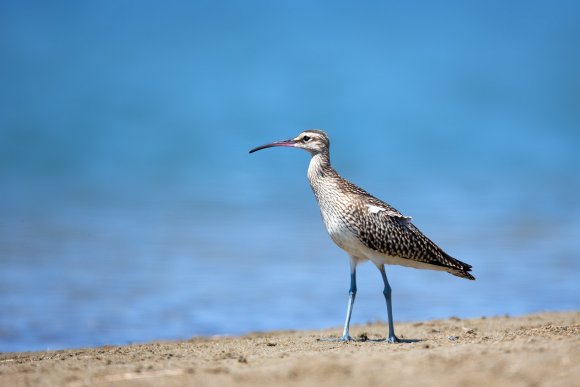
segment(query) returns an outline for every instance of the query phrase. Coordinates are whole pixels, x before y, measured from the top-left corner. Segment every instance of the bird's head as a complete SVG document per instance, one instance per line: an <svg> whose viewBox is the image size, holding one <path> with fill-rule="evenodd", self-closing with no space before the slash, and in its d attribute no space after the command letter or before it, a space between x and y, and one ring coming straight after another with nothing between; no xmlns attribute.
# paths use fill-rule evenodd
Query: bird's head
<svg viewBox="0 0 580 387"><path fill-rule="evenodd" d="M303 149L314 155L328 152L330 144L330 140L326 133L320 130L314 130L312 129L301 132L297 137L288 140L278 141L253 148L250 153L263 149L271 147L294 147Z"/></svg>

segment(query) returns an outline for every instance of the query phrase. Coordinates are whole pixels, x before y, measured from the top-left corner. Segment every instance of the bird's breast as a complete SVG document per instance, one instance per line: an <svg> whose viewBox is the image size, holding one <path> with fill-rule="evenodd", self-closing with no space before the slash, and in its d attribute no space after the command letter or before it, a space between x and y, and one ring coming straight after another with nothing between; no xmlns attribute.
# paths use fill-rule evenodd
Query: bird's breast
<svg viewBox="0 0 580 387"><path fill-rule="evenodd" d="M336 178L324 178L311 176L309 170L309 179L320 209L323 221L328 233L333 241L341 248L351 255L362 257L368 255L365 247L359 237L359 223L355 207L356 202L356 198L351 197L340 185L340 180Z"/></svg>
<svg viewBox="0 0 580 387"><path fill-rule="evenodd" d="M351 255L360 256L366 256L366 249L359 239L359 233L354 223L347 220L348 214L340 213L343 211L332 211L336 209L327 209L321 206L321 214L328 233L332 240L341 248Z"/></svg>

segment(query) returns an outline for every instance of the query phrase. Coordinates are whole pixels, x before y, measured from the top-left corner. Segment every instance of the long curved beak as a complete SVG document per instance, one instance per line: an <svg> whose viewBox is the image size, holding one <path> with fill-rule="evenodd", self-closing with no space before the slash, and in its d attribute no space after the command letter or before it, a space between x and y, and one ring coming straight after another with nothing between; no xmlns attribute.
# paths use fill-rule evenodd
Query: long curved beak
<svg viewBox="0 0 580 387"><path fill-rule="evenodd" d="M250 150L249 153L252 153L266 148L275 147L294 147L296 143L297 142L293 139L289 139L289 140L278 141L271 143L259 146Z"/></svg>

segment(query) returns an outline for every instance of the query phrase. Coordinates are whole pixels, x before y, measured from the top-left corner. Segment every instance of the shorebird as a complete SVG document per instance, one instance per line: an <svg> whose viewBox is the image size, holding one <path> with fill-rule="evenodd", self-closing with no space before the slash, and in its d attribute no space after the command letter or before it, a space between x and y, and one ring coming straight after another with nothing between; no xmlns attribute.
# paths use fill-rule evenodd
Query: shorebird
<svg viewBox="0 0 580 387"><path fill-rule="evenodd" d="M306 130L293 139L274 142L253 148L250 153L270 147L292 147L306 150L311 156L307 176L319 206L323 221L332 240L350 256L350 286L346 317L341 341L353 340L349 334L349 328L352 311L357 291L356 280L356 268L359 263L370 260L380 271L384 285L383 293L386 301L389 331L387 342L400 342L395 334L392 311L391 288L386 275L385 265L399 265L421 269L445 271L453 275L471 280L476 280L470 273L471 266L450 256L428 238L412 223L412 219L340 176L331 166L329 153L330 141L326 133L320 130Z"/></svg>

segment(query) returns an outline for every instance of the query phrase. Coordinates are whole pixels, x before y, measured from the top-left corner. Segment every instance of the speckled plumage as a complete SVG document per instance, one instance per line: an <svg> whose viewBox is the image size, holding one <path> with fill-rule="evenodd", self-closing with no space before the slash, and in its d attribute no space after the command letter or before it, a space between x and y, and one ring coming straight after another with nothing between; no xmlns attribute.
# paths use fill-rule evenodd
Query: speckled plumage
<svg viewBox="0 0 580 387"><path fill-rule="evenodd" d="M412 224L411 218L405 216L388 204L378 199L340 176L331 166L328 152L329 146L327 141L325 151L313 155L308 170L308 179L319 205L324 223L330 236L337 245L359 260L370 260L378 264L395 264L412 267L446 271L459 277L474 279L470 273L471 266L453 258L447 254ZM372 212L369 207L384 209ZM316 131L306 131L319 134L324 132Z"/></svg>

